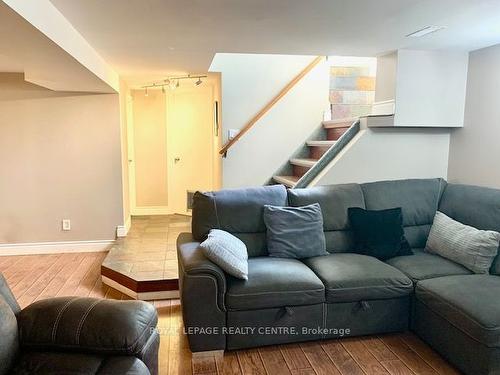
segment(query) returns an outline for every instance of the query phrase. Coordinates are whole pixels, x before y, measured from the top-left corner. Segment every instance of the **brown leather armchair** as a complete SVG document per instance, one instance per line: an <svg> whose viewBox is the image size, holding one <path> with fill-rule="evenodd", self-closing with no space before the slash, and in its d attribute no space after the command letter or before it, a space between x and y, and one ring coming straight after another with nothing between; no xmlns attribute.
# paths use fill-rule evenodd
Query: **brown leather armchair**
<svg viewBox="0 0 500 375"><path fill-rule="evenodd" d="M115 374L157 375L158 371L158 359L159 337L156 327L157 315L155 308L150 304L142 301L119 301L78 297L60 297L38 301L21 310L3 276L0 273L0 375L9 374Z"/></svg>

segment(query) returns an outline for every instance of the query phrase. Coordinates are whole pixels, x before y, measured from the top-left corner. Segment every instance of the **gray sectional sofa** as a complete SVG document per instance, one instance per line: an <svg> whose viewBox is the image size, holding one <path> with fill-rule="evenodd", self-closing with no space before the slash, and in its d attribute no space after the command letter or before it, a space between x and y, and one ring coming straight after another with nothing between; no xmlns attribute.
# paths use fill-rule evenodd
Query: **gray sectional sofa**
<svg viewBox="0 0 500 375"><path fill-rule="evenodd" d="M423 250L437 209L462 223L484 229L500 231L500 190L452 184L440 179L425 179L337 185L288 190L281 185L195 194L193 213L192 234L182 233L178 240L178 253L183 316L192 352L236 349L291 342L402 331L410 328L452 363L467 374L500 374L500 263L498 256L489 275L476 275L462 266ZM327 249L330 255L300 260L268 257L266 250L266 229L262 216L263 204L303 206L317 201L322 208ZM404 231L415 255L397 257L384 262L368 256L357 254L347 215L348 207L360 207L372 210L402 207ZM247 282L230 276L204 256L199 246L213 227L235 234L246 244L249 255L249 273Z"/></svg>

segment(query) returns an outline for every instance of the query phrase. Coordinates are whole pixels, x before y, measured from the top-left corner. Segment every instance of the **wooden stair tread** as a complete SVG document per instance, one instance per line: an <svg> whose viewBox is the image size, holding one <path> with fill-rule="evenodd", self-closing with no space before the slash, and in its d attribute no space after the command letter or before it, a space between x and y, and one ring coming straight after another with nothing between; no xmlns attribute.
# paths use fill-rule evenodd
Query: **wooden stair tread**
<svg viewBox="0 0 500 375"><path fill-rule="evenodd" d="M323 126L326 129L339 128L347 128L351 126L354 122L358 120L357 118L347 118L343 119L340 119L324 121L322 122Z"/></svg>
<svg viewBox="0 0 500 375"><path fill-rule="evenodd" d="M299 178L300 177L294 176L273 176L273 180L284 185L288 187L293 187L298 182Z"/></svg>
<svg viewBox="0 0 500 375"><path fill-rule="evenodd" d="M333 146L336 142L337 141L327 140L315 140L313 141L308 141L306 142L307 146L313 146L324 147L328 147Z"/></svg>
<svg viewBox="0 0 500 375"><path fill-rule="evenodd" d="M318 161L317 159L307 158L294 158L289 160L292 165L296 165L306 167L311 167Z"/></svg>

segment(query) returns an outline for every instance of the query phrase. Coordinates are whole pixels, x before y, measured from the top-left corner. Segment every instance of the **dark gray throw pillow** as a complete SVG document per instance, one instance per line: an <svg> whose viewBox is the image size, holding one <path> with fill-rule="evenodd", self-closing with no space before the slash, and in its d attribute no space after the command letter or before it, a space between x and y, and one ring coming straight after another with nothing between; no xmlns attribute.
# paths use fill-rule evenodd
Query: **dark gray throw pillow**
<svg viewBox="0 0 500 375"><path fill-rule="evenodd" d="M319 204L315 203L307 206L299 207L282 207L267 205L264 206L264 221L267 228L267 244L269 255L273 257L294 258L298 259L316 256L327 255L324 232L323 231L323 218L321 209Z"/></svg>
<svg viewBox="0 0 500 375"><path fill-rule="evenodd" d="M352 207L348 209L348 215L351 226L354 232L358 253L371 256L384 261L393 257L413 254L409 244L404 235L403 220L402 211L401 207L393 208L382 210L367 210L357 207Z"/></svg>

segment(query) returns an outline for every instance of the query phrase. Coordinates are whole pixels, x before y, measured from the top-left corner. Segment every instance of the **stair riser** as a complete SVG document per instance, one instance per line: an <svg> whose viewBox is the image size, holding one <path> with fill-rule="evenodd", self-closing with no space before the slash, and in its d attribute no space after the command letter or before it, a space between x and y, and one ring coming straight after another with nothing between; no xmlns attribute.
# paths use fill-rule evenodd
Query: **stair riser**
<svg viewBox="0 0 500 375"><path fill-rule="evenodd" d="M333 128L329 129L325 129L327 130L327 139L330 140L337 140L349 129L347 128Z"/></svg>
<svg viewBox="0 0 500 375"><path fill-rule="evenodd" d="M293 165L293 175L299 177L299 178L303 176L309 169L309 167L300 166L296 165Z"/></svg>
<svg viewBox="0 0 500 375"><path fill-rule="evenodd" d="M318 159L325 153L327 152L330 147L330 146L325 147L323 146L309 146L309 158Z"/></svg>

